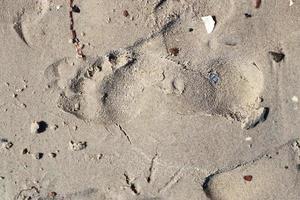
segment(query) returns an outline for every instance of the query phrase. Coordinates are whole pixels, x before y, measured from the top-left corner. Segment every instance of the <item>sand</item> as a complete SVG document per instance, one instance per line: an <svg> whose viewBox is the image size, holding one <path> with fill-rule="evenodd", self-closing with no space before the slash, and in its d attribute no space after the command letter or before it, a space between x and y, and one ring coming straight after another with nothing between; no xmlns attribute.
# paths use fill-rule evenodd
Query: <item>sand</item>
<svg viewBox="0 0 300 200"><path fill-rule="evenodd" d="M0 0L0 92L0 200L178 200L300 200L300 114L299 110L300 82L300 0L274 0L123 0Z"/></svg>

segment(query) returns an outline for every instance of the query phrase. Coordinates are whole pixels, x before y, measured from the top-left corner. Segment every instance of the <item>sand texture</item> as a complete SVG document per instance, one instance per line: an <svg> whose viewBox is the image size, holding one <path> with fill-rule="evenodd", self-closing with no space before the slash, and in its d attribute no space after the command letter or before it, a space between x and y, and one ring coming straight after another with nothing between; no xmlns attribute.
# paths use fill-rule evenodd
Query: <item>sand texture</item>
<svg viewBox="0 0 300 200"><path fill-rule="evenodd" d="M300 200L300 114L299 110L300 80L300 0L14 0L0 0L0 91L0 200Z"/></svg>

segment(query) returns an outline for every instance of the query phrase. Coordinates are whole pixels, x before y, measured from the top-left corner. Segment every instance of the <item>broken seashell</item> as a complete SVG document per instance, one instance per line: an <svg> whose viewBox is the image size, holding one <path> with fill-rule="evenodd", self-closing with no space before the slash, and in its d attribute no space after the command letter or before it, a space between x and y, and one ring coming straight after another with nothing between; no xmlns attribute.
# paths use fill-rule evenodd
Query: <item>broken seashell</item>
<svg viewBox="0 0 300 200"><path fill-rule="evenodd" d="M205 17L201 17L201 18L204 23L207 33L211 33L213 30L215 26L215 22L216 23L214 18L216 17L212 16L203 16Z"/></svg>

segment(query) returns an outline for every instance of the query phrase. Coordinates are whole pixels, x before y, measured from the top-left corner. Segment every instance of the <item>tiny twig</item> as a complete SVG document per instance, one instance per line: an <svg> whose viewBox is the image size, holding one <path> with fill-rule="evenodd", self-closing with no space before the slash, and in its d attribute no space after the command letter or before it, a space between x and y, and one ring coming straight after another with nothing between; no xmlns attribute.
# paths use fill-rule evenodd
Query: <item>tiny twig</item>
<svg viewBox="0 0 300 200"><path fill-rule="evenodd" d="M77 55L80 58L85 58L85 54L84 56L82 49L82 45L80 43L79 39L77 38L76 29L75 31L74 26L73 9L73 1L75 0L69 0L69 15L70 23L71 39L73 44L74 44Z"/></svg>

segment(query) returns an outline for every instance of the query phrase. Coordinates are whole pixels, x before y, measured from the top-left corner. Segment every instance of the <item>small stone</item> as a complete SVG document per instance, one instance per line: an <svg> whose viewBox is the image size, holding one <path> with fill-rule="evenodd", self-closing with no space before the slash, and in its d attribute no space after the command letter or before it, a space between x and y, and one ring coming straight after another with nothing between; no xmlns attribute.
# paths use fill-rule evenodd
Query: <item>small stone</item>
<svg viewBox="0 0 300 200"><path fill-rule="evenodd" d="M101 160L103 158L103 154L99 154L96 156L97 160Z"/></svg>
<svg viewBox="0 0 300 200"><path fill-rule="evenodd" d="M78 130L78 126L74 125L76 126L73 126L73 130L76 131Z"/></svg>
<svg viewBox="0 0 300 200"><path fill-rule="evenodd" d="M106 23L110 23L111 22L111 18L109 16L106 21Z"/></svg>
<svg viewBox="0 0 300 200"><path fill-rule="evenodd" d="M0 180L4 180L5 178L6 177L0 176Z"/></svg>
<svg viewBox="0 0 300 200"><path fill-rule="evenodd" d="M54 199L57 195L57 193L52 191L53 192L49 192L48 195L49 198Z"/></svg>
<svg viewBox="0 0 300 200"><path fill-rule="evenodd" d="M245 181L249 181L248 182L252 181L253 177L252 175L247 175L243 177Z"/></svg>
<svg viewBox="0 0 300 200"><path fill-rule="evenodd" d="M269 51L269 53L272 57L273 60L277 63L278 63L284 59L285 55L283 53L279 52Z"/></svg>
<svg viewBox="0 0 300 200"><path fill-rule="evenodd" d="M248 13L244 13L245 17L248 18L252 17L252 15Z"/></svg>
<svg viewBox="0 0 300 200"><path fill-rule="evenodd" d="M2 148L4 148L8 150L11 148L12 148L13 144L12 142L11 142L6 139L1 139L0 142L2 145L1 144Z"/></svg>
<svg viewBox="0 0 300 200"><path fill-rule="evenodd" d="M169 52L172 56L177 56L179 53L179 49L177 48L171 48L170 47Z"/></svg>
<svg viewBox="0 0 300 200"><path fill-rule="evenodd" d="M78 142L70 141L69 144L70 149L73 151L79 151L85 149L87 147L87 143L85 142L80 141Z"/></svg>
<svg viewBox="0 0 300 200"><path fill-rule="evenodd" d="M84 36L86 35L85 32L81 32L81 36L85 37Z"/></svg>
<svg viewBox="0 0 300 200"><path fill-rule="evenodd" d="M15 90L17 91L15 92L19 93L24 91L24 88L20 88Z"/></svg>
<svg viewBox="0 0 300 200"><path fill-rule="evenodd" d="M13 98L17 98L18 94L14 93L13 92L13 96L12 94Z"/></svg>
<svg viewBox="0 0 300 200"><path fill-rule="evenodd" d="M33 157L37 160L38 160L42 159L44 154L40 152L33 154Z"/></svg>
<svg viewBox="0 0 300 200"><path fill-rule="evenodd" d="M299 100L297 96L293 96L291 100L295 103L298 103Z"/></svg>
<svg viewBox="0 0 300 200"><path fill-rule="evenodd" d="M50 129L56 131L57 130L59 126L56 124L52 126L51 125Z"/></svg>
<svg viewBox="0 0 300 200"><path fill-rule="evenodd" d="M48 129L48 124L44 121L34 121L33 123L32 121L31 128L31 133L41 133L45 131L46 131L47 127Z"/></svg>
<svg viewBox="0 0 300 200"><path fill-rule="evenodd" d="M35 120L33 123L32 121L31 128L31 133L38 133L39 125Z"/></svg>
<svg viewBox="0 0 300 200"><path fill-rule="evenodd" d="M261 0L252 0L253 5L255 8L259 8L261 4Z"/></svg>
<svg viewBox="0 0 300 200"><path fill-rule="evenodd" d="M22 151L23 156L24 154L28 154L29 152L27 148L24 148Z"/></svg>
<svg viewBox="0 0 300 200"><path fill-rule="evenodd" d="M201 18L205 26L206 30L208 34L212 32L214 29L216 23L216 19L215 16L209 16L211 15L202 17Z"/></svg>
<svg viewBox="0 0 300 200"><path fill-rule="evenodd" d="M215 86L218 82L219 84L220 79L219 75L217 73L213 72L209 74L209 79L210 83L214 84Z"/></svg>
<svg viewBox="0 0 300 200"><path fill-rule="evenodd" d="M48 157L54 158L58 155L57 154L52 152L48 154L50 156Z"/></svg>
<svg viewBox="0 0 300 200"><path fill-rule="evenodd" d="M74 106L74 111L78 111L80 108L80 104L78 103L77 102Z"/></svg>
<svg viewBox="0 0 300 200"><path fill-rule="evenodd" d="M129 16L129 12L126 10L123 11L123 16L126 17L128 17Z"/></svg>
<svg viewBox="0 0 300 200"><path fill-rule="evenodd" d="M56 10L59 10L62 6L61 5L57 5L56 8Z"/></svg>
<svg viewBox="0 0 300 200"><path fill-rule="evenodd" d="M26 108L28 106L24 103L21 103L20 107L21 105L21 108Z"/></svg>
<svg viewBox="0 0 300 200"><path fill-rule="evenodd" d="M252 137L246 137L245 140L248 141L252 141Z"/></svg>
<svg viewBox="0 0 300 200"><path fill-rule="evenodd" d="M72 11L76 13L80 13L80 8L76 5L75 4L72 8Z"/></svg>

